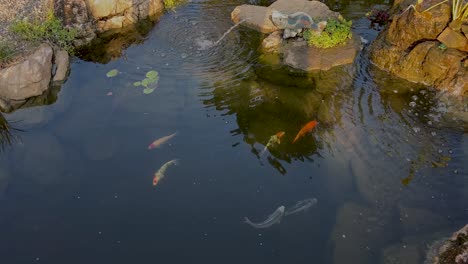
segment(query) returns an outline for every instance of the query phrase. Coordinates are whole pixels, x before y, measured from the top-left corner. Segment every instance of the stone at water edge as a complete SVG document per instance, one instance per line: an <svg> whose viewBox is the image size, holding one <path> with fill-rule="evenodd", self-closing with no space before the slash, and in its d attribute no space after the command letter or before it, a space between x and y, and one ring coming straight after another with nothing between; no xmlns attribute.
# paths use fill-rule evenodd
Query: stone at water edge
<svg viewBox="0 0 468 264"><path fill-rule="evenodd" d="M425 263L432 263L436 264L440 263L463 264L468 264L468 224L461 229L453 234L450 239L449 239L442 245L438 251L438 255L433 259L428 259Z"/></svg>
<svg viewBox="0 0 468 264"><path fill-rule="evenodd" d="M67 51L63 50L64 49L60 49L55 52L54 57L55 57L54 62L56 65L56 71L54 76L53 79L54 82L61 82L65 81L66 78L68 73L70 62L70 57Z"/></svg>
<svg viewBox="0 0 468 264"><path fill-rule="evenodd" d="M279 52L279 50L283 41L281 34L281 31L276 31L272 33L269 36L263 40L262 45L263 50L267 52L271 52L275 53Z"/></svg>
<svg viewBox="0 0 468 264"><path fill-rule="evenodd" d="M234 23L238 23L244 20L242 25L250 28L260 32L268 34L278 30L278 28L274 25L270 19L271 14L272 10L271 10L266 7L260 6L246 5L242 5L236 7L231 14L231 18Z"/></svg>
<svg viewBox="0 0 468 264"><path fill-rule="evenodd" d="M437 41L438 40L444 44L449 48L454 48L463 51L468 51L468 39L461 33L455 31L449 27L448 27L437 37Z"/></svg>
<svg viewBox="0 0 468 264"><path fill-rule="evenodd" d="M103 33L110 30L123 28L134 24L141 20L149 18L153 21L164 11L164 5L163 0L140 0L136 1L126 0L54 0L54 9L57 16L63 21L66 26L77 30L77 40L73 43L77 46L83 46L90 43L95 38L97 33Z"/></svg>
<svg viewBox="0 0 468 264"><path fill-rule="evenodd" d="M328 70L336 66L352 64L361 46L359 38L360 37L354 36L344 45L332 48L324 49L308 46L305 41L296 41L288 44L284 48L284 57L283 64L284 64L293 68L305 71L324 70Z"/></svg>
<svg viewBox="0 0 468 264"><path fill-rule="evenodd" d="M283 14L292 14L302 12L317 21L324 21L330 18L339 18L340 14L331 10L324 4L318 1L298 0L278 0L268 7L249 5L244 5L238 6L231 12L231 18L235 24L245 19L243 25L263 33L271 33L279 29L272 22L271 17L274 10Z"/></svg>
<svg viewBox="0 0 468 264"><path fill-rule="evenodd" d="M4 69L0 70L0 97L9 100L23 100L32 97L41 95L48 89L51 78L53 49L47 44L42 44L34 53L26 57L23 61Z"/></svg>

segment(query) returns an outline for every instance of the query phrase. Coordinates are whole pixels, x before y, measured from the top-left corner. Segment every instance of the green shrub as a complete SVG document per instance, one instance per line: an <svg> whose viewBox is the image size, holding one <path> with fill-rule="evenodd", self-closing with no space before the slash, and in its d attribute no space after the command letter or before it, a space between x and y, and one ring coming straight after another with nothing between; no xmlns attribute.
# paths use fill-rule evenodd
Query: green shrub
<svg viewBox="0 0 468 264"><path fill-rule="evenodd" d="M5 61L13 56L15 52L14 48L10 43L6 42L0 42L0 63L4 61Z"/></svg>
<svg viewBox="0 0 468 264"><path fill-rule="evenodd" d="M60 20L54 14L50 10L45 21L41 21L37 19L31 21L25 20L16 21L12 23L10 27L10 31L23 40L36 43L48 42L59 47L64 49L71 54L73 53L73 41L76 37L77 33L75 29L68 29L64 28Z"/></svg>
<svg viewBox="0 0 468 264"><path fill-rule="evenodd" d="M179 5L180 5L186 2L186 0L163 0L164 2L165 8L168 9L173 9Z"/></svg>
<svg viewBox="0 0 468 264"><path fill-rule="evenodd" d="M345 44L347 40L352 38L352 34L351 29L352 21L347 21L344 19L338 19L332 18L327 21L327 24L325 28L321 33L317 33L311 30L306 30L304 33L304 38L308 43L309 45L318 47L319 48L329 48Z"/></svg>

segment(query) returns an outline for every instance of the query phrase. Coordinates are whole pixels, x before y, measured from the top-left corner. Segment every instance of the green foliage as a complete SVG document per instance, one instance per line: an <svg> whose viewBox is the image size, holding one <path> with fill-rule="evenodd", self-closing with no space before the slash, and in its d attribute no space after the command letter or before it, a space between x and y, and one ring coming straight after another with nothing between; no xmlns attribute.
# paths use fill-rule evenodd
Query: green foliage
<svg viewBox="0 0 468 264"><path fill-rule="evenodd" d="M336 46L346 44L347 40L352 38L352 34L351 29L352 21L347 21L344 19L340 19L330 18L327 22L325 29L320 33L315 32L311 30L306 30L304 33L304 38L308 43L309 45L318 47L319 48L331 48Z"/></svg>
<svg viewBox="0 0 468 264"><path fill-rule="evenodd" d="M60 20L54 15L53 11L49 11L49 12L45 21L41 21L37 19L31 21L27 20L22 20L13 22L10 27L10 31L15 34L20 38L26 41L37 43L44 42L48 42L59 47L64 49L71 54L73 53L73 41L76 37L77 33L75 29L68 29L64 28Z"/></svg>
<svg viewBox="0 0 468 264"><path fill-rule="evenodd" d="M186 2L186 0L164 0L164 4L166 9L173 9L178 6Z"/></svg>
<svg viewBox="0 0 468 264"><path fill-rule="evenodd" d="M15 51L13 46L10 43L6 42L0 42L0 62L4 61L10 58L14 55Z"/></svg>

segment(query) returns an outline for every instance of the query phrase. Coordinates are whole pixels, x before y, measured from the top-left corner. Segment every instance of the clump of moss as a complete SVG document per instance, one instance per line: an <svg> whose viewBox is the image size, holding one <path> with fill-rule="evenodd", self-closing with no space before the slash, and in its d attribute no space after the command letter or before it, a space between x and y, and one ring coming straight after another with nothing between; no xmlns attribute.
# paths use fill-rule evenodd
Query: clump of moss
<svg viewBox="0 0 468 264"><path fill-rule="evenodd" d="M166 9L173 9L178 6L186 2L186 0L164 0L164 4Z"/></svg>
<svg viewBox="0 0 468 264"><path fill-rule="evenodd" d="M9 29L11 33L15 34L15 36L25 41L36 43L46 42L64 49L72 55L74 50L73 42L76 38L77 32L75 29L68 29L63 26L60 19L59 19L54 15L53 11L49 11L45 21L42 21L38 19L16 21L11 24Z"/></svg>
<svg viewBox="0 0 468 264"><path fill-rule="evenodd" d="M332 18L327 21L327 25L321 33L318 33L311 30L306 30L303 36L310 46L314 46L320 48L331 48L336 46L343 45L350 39L352 38L352 34L351 29L352 21L347 21L343 18L339 19Z"/></svg>

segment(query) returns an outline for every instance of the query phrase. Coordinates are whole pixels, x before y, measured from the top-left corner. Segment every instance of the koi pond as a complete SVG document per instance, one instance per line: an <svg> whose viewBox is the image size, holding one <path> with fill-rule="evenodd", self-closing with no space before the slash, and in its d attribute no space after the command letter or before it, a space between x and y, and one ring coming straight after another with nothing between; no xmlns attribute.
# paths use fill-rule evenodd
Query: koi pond
<svg viewBox="0 0 468 264"><path fill-rule="evenodd" d="M448 105L431 89L394 78L372 66L367 59L365 43L353 65L307 75L269 66L263 62L269 59L259 51L262 35L242 26L235 28L217 45L212 45L233 25L229 15L235 7L248 1L199 0L190 2L164 14L155 25L144 25L73 61L69 78L47 105L25 108L1 116L0 189L0 255L1 263L233 263L423 263L433 244L466 225L468 217L468 137L466 125L448 111ZM371 29L365 15L372 5L385 2L339 1L326 4L353 21L353 30L369 42L376 38L378 31ZM304 134L297 136L299 131L311 121L316 121Z"/></svg>

